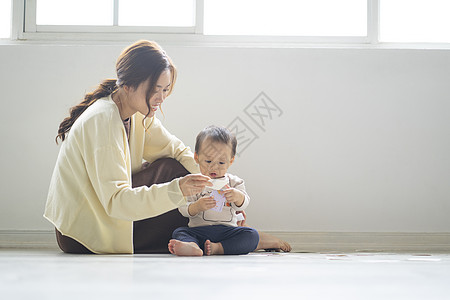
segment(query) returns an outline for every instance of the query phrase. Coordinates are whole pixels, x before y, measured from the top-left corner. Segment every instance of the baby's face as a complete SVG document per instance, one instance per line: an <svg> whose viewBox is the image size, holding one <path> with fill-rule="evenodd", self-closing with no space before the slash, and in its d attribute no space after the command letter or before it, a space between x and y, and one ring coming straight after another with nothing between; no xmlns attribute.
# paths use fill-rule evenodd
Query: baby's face
<svg viewBox="0 0 450 300"><path fill-rule="evenodd" d="M212 178L219 178L225 176L226 173L229 167L234 161L234 157L232 157L232 150L230 145L224 143L209 141L207 138L202 144L200 148L199 153L195 153L195 161L199 164L201 173Z"/></svg>

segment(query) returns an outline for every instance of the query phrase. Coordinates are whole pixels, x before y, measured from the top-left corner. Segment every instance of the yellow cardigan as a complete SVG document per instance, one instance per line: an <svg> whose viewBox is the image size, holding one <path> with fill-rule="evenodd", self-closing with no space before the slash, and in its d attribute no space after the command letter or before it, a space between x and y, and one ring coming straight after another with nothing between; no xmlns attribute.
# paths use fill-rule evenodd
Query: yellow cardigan
<svg viewBox="0 0 450 300"><path fill-rule="evenodd" d="M151 162L163 157L171 157L177 159L190 173L199 173L199 169L193 158L193 152L177 138L169 133L156 117L147 133L142 125L143 115L138 112L131 117L131 129L129 142L116 104L108 97L96 101L76 120L61 147L51 181L44 216L63 234L76 240L95 253L133 253L133 221L154 217L187 203L179 187L179 179L175 179L171 182L144 187L132 188L131 174L140 170L143 160ZM150 125L151 119L146 120L146 126Z"/></svg>

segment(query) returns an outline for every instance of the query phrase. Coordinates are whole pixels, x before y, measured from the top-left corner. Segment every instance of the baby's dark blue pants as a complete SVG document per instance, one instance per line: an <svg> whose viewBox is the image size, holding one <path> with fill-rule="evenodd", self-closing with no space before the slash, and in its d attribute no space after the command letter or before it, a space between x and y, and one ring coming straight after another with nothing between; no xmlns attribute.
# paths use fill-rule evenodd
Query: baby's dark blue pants
<svg viewBox="0 0 450 300"><path fill-rule="evenodd" d="M259 233L254 229L246 227L236 227L221 225L209 225L211 226L187 227L182 227L178 228L173 232L172 237L177 240L185 242L195 242L204 252L204 245L207 239L215 243L221 242L225 255L232 255L247 254L255 250L259 241Z"/></svg>

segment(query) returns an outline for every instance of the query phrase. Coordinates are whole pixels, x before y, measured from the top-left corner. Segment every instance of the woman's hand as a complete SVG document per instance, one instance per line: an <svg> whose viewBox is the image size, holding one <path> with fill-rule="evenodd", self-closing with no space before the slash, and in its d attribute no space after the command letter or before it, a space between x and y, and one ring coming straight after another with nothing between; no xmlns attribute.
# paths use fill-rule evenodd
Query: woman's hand
<svg viewBox="0 0 450 300"><path fill-rule="evenodd" d="M206 186L212 186L212 183L208 181L210 178L201 174L188 174L180 179L179 181L179 185L182 192L183 196L189 196L194 195L202 191L205 187Z"/></svg>
<svg viewBox="0 0 450 300"><path fill-rule="evenodd" d="M228 203L233 203L238 207L242 206L244 202L245 198L245 194L239 190L234 188L229 188L225 190L224 191L224 195Z"/></svg>
<svg viewBox="0 0 450 300"><path fill-rule="evenodd" d="M188 211L191 216L193 216L199 213L200 212L208 210L216 206L216 202L212 196L206 196L199 199L188 207Z"/></svg>

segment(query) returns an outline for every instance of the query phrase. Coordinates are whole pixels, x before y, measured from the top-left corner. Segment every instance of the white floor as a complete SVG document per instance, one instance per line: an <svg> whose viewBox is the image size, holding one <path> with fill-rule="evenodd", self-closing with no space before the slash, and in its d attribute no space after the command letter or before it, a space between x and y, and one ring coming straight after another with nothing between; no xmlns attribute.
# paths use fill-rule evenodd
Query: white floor
<svg viewBox="0 0 450 300"><path fill-rule="evenodd" d="M306 299L450 299L450 254L397 254L375 253L331 254L309 253L294 253L290 254L261 252L243 256L223 256L190 258L167 255L68 255L54 250L26 250L0 249L0 299L189 299L267 299L271 298Z"/></svg>

